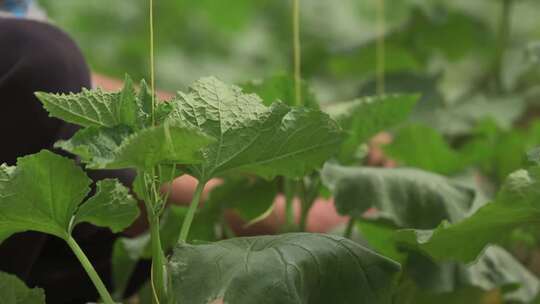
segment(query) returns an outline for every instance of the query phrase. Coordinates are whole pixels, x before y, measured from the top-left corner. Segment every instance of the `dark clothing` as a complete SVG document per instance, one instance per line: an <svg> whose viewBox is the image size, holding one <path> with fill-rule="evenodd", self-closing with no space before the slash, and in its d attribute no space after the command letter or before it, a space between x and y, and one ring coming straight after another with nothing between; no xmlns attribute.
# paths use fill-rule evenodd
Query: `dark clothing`
<svg viewBox="0 0 540 304"><path fill-rule="evenodd" d="M63 93L80 91L82 87L91 88L89 69L79 49L67 35L50 25L33 21L7 18L0 18L0 163L15 164L17 157L38 152L42 149L50 149L56 140L71 136L76 130L75 126L68 125L54 118L50 118L34 95L36 91ZM38 286L45 289L48 303L60 304L65 303L84 303L97 300L97 293L80 264L62 240L39 233L29 232L15 235L0 245L0 270L15 274L31 286ZM116 236L107 230L88 225L80 225L74 232L74 236L92 262L106 284L110 286L110 261L112 246ZM108 176L120 177L124 183L129 184L133 175L128 171L92 172L92 178L98 179Z"/></svg>

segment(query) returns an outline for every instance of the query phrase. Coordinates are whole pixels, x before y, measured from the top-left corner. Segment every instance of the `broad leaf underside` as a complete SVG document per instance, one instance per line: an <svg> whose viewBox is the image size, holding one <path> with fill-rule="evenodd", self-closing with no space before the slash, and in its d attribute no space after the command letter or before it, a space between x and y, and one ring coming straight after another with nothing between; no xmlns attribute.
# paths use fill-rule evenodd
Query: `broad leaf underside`
<svg viewBox="0 0 540 304"><path fill-rule="evenodd" d="M401 270L398 264L367 249L349 240L335 236L303 233L295 233L282 235L231 239L207 245L178 245L169 265L177 298L181 303L206 304L221 298L225 303L244 304L261 303L290 304L305 303L309 304L390 303L395 275Z"/></svg>

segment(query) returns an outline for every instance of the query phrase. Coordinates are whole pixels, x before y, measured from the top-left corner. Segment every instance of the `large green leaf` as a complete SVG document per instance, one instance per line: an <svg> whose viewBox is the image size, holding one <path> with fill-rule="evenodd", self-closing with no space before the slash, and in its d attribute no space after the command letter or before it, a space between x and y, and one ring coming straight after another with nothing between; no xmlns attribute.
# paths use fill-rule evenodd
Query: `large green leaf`
<svg viewBox="0 0 540 304"><path fill-rule="evenodd" d="M332 116L336 118L346 133L346 137L341 146L339 156L341 161L345 163L352 161L360 144L365 143L375 134L393 127L402 122L407 118L418 100L418 95L389 95L387 96L362 98L350 102L338 104L326 109Z"/></svg>
<svg viewBox="0 0 540 304"><path fill-rule="evenodd" d="M485 205L472 215L457 223L453 224L444 223L434 230L403 230L397 236L399 241L422 251L438 260L456 260L466 262L474 260L483 249L490 243L496 243L512 232L516 228L523 227L538 226L540 215L538 204L540 197L538 178L540 171L540 167L534 167L529 170L519 170L509 176L502 189L493 202Z"/></svg>
<svg viewBox="0 0 540 304"><path fill-rule="evenodd" d="M256 174L270 179L278 174L297 178L318 167L335 152L341 140L341 131L337 124L322 112L304 108L291 108L281 103L275 103L268 107L263 104L260 98L252 94L244 94L239 87L227 85L214 78L203 78L195 83L187 93L180 92L173 102L175 107L169 119L186 123L216 138L217 142L204 149L204 162L200 165L188 166L189 171L202 181L233 170Z"/></svg>
<svg viewBox="0 0 540 304"><path fill-rule="evenodd" d="M159 126L146 128L134 133L130 132L127 128L121 126L114 128L88 128L78 131L71 140L57 142L56 146L75 154L79 155L89 168L95 169L144 168L150 168L161 163L200 163L202 157L200 149L213 141L209 137L194 129L166 123Z"/></svg>
<svg viewBox="0 0 540 304"><path fill-rule="evenodd" d="M29 288L18 278L14 275L8 274L0 271L0 299L2 304L45 304L45 294L43 290L38 288Z"/></svg>
<svg viewBox="0 0 540 304"><path fill-rule="evenodd" d="M378 218L389 221L398 227L415 227L421 229L428 229L436 227L443 220L456 221L464 217L473 205L475 198L474 190L463 186L444 177L433 173L410 168L397 168L393 169L383 168L353 167L345 167L329 164L325 164L322 173L323 182L333 191L337 210L340 214L361 218L368 209L373 208L377 209Z"/></svg>
<svg viewBox="0 0 540 304"><path fill-rule="evenodd" d="M129 225L138 214L138 207L134 199L129 195L127 190L116 181L110 180L105 180L98 185L98 193L88 201L88 206L83 205L78 209L79 205L88 194L91 181L85 174L73 161L44 150L37 154L19 158L16 168L11 175L0 193L0 242L14 233L30 230L47 233L66 239L76 223L86 221L118 231ZM82 211L79 218L78 211Z"/></svg>
<svg viewBox="0 0 540 304"><path fill-rule="evenodd" d="M204 245L195 245L182 244L177 247L169 265L172 276L172 287L180 303L207 304L222 299L224 303L258 303L295 304L299 303L314 304L333 303L338 304L361 303L390 303L394 286L394 279L400 268L398 264L358 245L349 240L334 236L318 234L297 233L275 236L268 236L232 239Z"/></svg>

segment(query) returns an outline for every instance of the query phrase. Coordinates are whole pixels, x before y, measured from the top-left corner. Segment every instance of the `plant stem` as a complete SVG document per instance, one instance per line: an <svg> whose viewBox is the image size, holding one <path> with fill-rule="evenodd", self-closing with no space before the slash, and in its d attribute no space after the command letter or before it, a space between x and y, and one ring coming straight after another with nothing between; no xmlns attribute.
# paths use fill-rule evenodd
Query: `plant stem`
<svg viewBox="0 0 540 304"><path fill-rule="evenodd" d="M192 223L196 212L199 205L202 192L206 183L207 182L199 181L192 199L189 209L183 222L178 243L182 243L186 242L190 229Z"/></svg>
<svg viewBox="0 0 540 304"><path fill-rule="evenodd" d="M495 66L495 84L497 92L502 92L503 88L503 68L504 58L508 44L511 30L511 16L514 0L502 0L501 10L501 14L499 28L498 39L498 43L496 51Z"/></svg>
<svg viewBox="0 0 540 304"><path fill-rule="evenodd" d="M294 64L294 76L295 98L295 104L299 106L303 105L302 95L301 74L301 53L300 30L300 0L293 0L293 10L292 14L293 32L293 42Z"/></svg>
<svg viewBox="0 0 540 304"><path fill-rule="evenodd" d="M87 273L97 290L101 298L105 304L113 304L115 303L107 289L94 268L89 260L77 243L70 235L66 240L67 243L74 253Z"/></svg>
<svg viewBox="0 0 540 304"><path fill-rule="evenodd" d="M351 238L355 222L355 219L352 217L350 217L347 223L347 225L343 235L346 238Z"/></svg>
<svg viewBox="0 0 540 304"><path fill-rule="evenodd" d="M155 300L158 304L161 301L165 302L164 299L166 299L167 293L165 281L165 258L161 243L160 235L160 231L159 216L152 216L150 220L151 245L152 253L152 264L151 268L152 274L152 290L154 293Z"/></svg>
<svg viewBox="0 0 540 304"><path fill-rule="evenodd" d="M377 19L378 28L377 47L377 94L381 95L385 93L385 38L385 0L378 0Z"/></svg>
<svg viewBox="0 0 540 304"><path fill-rule="evenodd" d="M285 206L285 231L291 231L294 229L295 223L294 200L294 196L295 192L294 182L287 178L284 178L284 184Z"/></svg>
<svg viewBox="0 0 540 304"><path fill-rule="evenodd" d="M151 95L152 101L151 115L152 121L152 125L156 126L155 125L155 72L154 41L154 37L153 4L153 0L149 0L149 15L150 47L150 67L151 89L152 97Z"/></svg>

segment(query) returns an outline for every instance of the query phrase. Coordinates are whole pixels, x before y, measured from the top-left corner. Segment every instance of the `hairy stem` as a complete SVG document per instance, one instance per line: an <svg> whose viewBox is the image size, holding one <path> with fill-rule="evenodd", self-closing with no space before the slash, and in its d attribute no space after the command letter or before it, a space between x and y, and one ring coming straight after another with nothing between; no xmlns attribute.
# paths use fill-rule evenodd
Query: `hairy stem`
<svg viewBox="0 0 540 304"><path fill-rule="evenodd" d="M355 219L352 217L348 220L346 228L343 235L346 238L351 238L352 235L355 222Z"/></svg>
<svg viewBox="0 0 540 304"><path fill-rule="evenodd" d="M78 259L90 278L92 282L96 288L100 296L102 301L106 304L113 304L115 303L107 289L89 260L77 243L70 235L66 240L67 243Z"/></svg>
<svg viewBox="0 0 540 304"><path fill-rule="evenodd" d="M202 192L206 183L207 182L199 181L194 194L189 208L183 223L180 234L178 242L183 244L187 240L192 223L196 212L200 202Z"/></svg>
<svg viewBox="0 0 540 304"><path fill-rule="evenodd" d="M300 30L300 0L293 0L292 22L293 24L293 42L294 64L294 77L295 97L295 101L296 105L303 105L302 95L301 74L301 53Z"/></svg>
<svg viewBox="0 0 540 304"><path fill-rule="evenodd" d="M377 94L381 95L385 93L385 55L385 33L386 29L385 20L385 0L378 0L377 17L377 26L378 30L377 45Z"/></svg>

